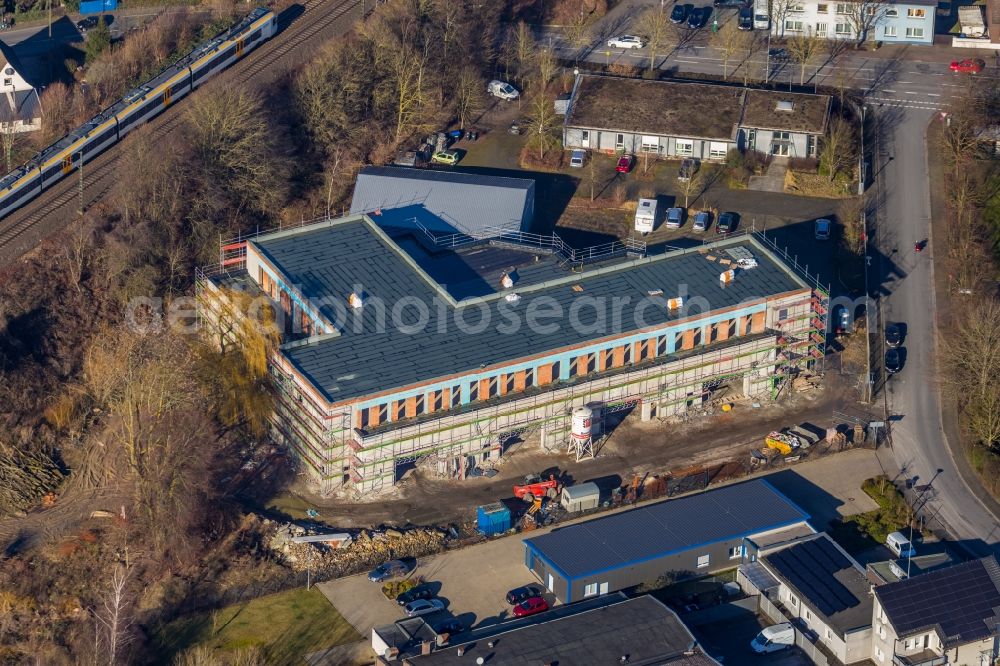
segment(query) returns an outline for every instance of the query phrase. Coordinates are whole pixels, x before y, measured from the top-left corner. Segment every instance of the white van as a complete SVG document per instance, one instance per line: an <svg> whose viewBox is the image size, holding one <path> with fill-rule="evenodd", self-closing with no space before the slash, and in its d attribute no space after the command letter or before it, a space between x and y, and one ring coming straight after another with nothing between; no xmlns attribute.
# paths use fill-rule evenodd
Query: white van
<svg viewBox="0 0 1000 666"><path fill-rule="evenodd" d="M641 198L638 202L635 215L634 226L636 232L643 234L651 233L655 229L657 214L657 200Z"/></svg>
<svg viewBox="0 0 1000 666"><path fill-rule="evenodd" d="M886 539L886 545L897 557L904 558L911 558L916 556L916 552L909 540L900 532L893 532L888 535Z"/></svg>
<svg viewBox="0 0 1000 666"><path fill-rule="evenodd" d="M751 647L755 653L761 654L773 652L785 649L795 644L795 636L794 629L791 623L783 623L768 627L761 631L751 642Z"/></svg>

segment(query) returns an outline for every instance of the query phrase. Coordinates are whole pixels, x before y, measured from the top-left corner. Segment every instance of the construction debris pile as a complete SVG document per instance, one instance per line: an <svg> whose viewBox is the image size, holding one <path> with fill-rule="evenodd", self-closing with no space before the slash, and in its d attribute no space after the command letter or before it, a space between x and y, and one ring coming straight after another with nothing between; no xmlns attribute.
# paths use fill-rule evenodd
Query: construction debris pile
<svg viewBox="0 0 1000 666"><path fill-rule="evenodd" d="M414 528L402 530L392 529L351 531L350 540L344 540L344 533L319 527L308 528L292 523L281 523L265 518L259 518L259 530L268 549L285 565L298 573L310 567L314 574L332 577L337 577L367 571L389 560L410 557L420 557L443 551L450 536L446 532L433 528ZM295 541L304 537L320 538L329 533L330 539L305 542Z"/></svg>
<svg viewBox="0 0 1000 666"><path fill-rule="evenodd" d="M0 514L19 514L38 503L44 496L54 498L51 493L62 482L64 474L49 455L36 451L23 451L0 443Z"/></svg>

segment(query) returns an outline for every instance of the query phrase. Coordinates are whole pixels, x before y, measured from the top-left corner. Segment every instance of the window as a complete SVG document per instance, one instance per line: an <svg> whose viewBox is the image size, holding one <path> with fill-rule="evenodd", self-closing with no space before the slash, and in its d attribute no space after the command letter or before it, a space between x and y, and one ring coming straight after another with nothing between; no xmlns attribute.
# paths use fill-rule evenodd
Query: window
<svg viewBox="0 0 1000 666"><path fill-rule="evenodd" d="M915 647L914 643L914 639L908 638L904 640L904 649L906 650L910 650L914 648Z"/></svg>
<svg viewBox="0 0 1000 666"><path fill-rule="evenodd" d="M815 31L817 37L826 37L828 32L828 24L825 22L817 22Z"/></svg>
<svg viewBox="0 0 1000 666"><path fill-rule="evenodd" d="M788 319L788 308L783 308L778 310L778 318L779 322L783 322L784 320Z"/></svg>
<svg viewBox="0 0 1000 666"><path fill-rule="evenodd" d="M790 4L788 8L788 12L793 13L799 13L805 11L804 5L800 3L798 4Z"/></svg>
<svg viewBox="0 0 1000 666"><path fill-rule="evenodd" d="M4 85L7 86L12 86L13 82L12 78L4 78Z"/></svg>
<svg viewBox="0 0 1000 666"><path fill-rule="evenodd" d="M922 8L909 8L907 11L907 18L924 18L926 15L926 10Z"/></svg>
<svg viewBox="0 0 1000 666"><path fill-rule="evenodd" d="M734 559L741 558L744 553L744 546L740 545L729 549L729 559Z"/></svg>
<svg viewBox="0 0 1000 666"><path fill-rule="evenodd" d="M693 140L677 139L675 142L675 152L679 155L687 155L689 156L693 154Z"/></svg>
<svg viewBox="0 0 1000 666"><path fill-rule="evenodd" d="M875 649L875 655L878 661L884 661L884 653L881 648L877 647Z"/></svg>
<svg viewBox="0 0 1000 666"><path fill-rule="evenodd" d="M906 28L906 38L924 38L924 28Z"/></svg>
<svg viewBox="0 0 1000 666"><path fill-rule="evenodd" d="M805 618L806 620L810 620L812 619L812 615L810 610L806 609L805 612Z"/></svg>
<svg viewBox="0 0 1000 666"><path fill-rule="evenodd" d="M709 155L711 159L725 159L728 153L728 147L726 143L722 142L710 142L710 148Z"/></svg>
<svg viewBox="0 0 1000 666"><path fill-rule="evenodd" d="M477 401L479 398L479 381L475 381L470 383L469 388L470 386L470 401Z"/></svg>
<svg viewBox="0 0 1000 666"><path fill-rule="evenodd" d="M598 584L596 583L586 584L584 590L584 597L596 596L598 593Z"/></svg>
<svg viewBox="0 0 1000 666"><path fill-rule="evenodd" d="M828 626L825 631L825 635L828 640L832 639L833 635L832 631Z"/></svg>
<svg viewBox="0 0 1000 666"><path fill-rule="evenodd" d="M886 17L893 18L898 17L898 9L894 8L891 8L886 10L885 15Z"/></svg>
<svg viewBox="0 0 1000 666"><path fill-rule="evenodd" d="M839 36L851 35L851 29L850 24L846 23L835 23L835 34Z"/></svg>
<svg viewBox="0 0 1000 666"><path fill-rule="evenodd" d="M620 149L623 150L625 145L625 136L621 133L616 133L615 145L616 149Z"/></svg>
<svg viewBox="0 0 1000 666"><path fill-rule="evenodd" d="M534 386L534 369L530 368L525 370L525 388L528 388Z"/></svg>
<svg viewBox="0 0 1000 666"><path fill-rule="evenodd" d="M884 37L896 37L897 35L896 26L885 26L884 31Z"/></svg>
<svg viewBox="0 0 1000 666"><path fill-rule="evenodd" d="M817 13L824 13L822 14L828 13L828 4L824 3L820 4L817 4L817 10L816 8Z"/></svg>
<svg viewBox="0 0 1000 666"><path fill-rule="evenodd" d="M773 140L778 141L790 141L790 132L786 131L775 131L772 136Z"/></svg>
<svg viewBox="0 0 1000 666"><path fill-rule="evenodd" d="M655 136L645 136L642 137L641 151L646 152L659 153L659 138Z"/></svg>
<svg viewBox="0 0 1000 666"><path fill-rule="evenodd" d="M841 15L845 15L849 13L849 8L847 3L836 3L835 8L836 14Z"/></svg>
<svg viewBox="0 0 1000 666"><path fill-rule="evenodd" d="M705 568L709 566L710 562L710 555L706 554L707 555L702 555L698 557L697 564L697 568Z"/></svg>
<svg viewBox="0 0 1000 666"><path fill-rule="evenodd" d="M786 31L797 32L801 32L803 29L803 22L800 20L785 20L785 27Z"/></svg>
<svg viewBox="0 0 1000 666"><path fill-rule="evenodd" d="M793 608L797 608L798 606L798 600L795 596L790 594L789 596L789 600L790 604Z"/></svg>

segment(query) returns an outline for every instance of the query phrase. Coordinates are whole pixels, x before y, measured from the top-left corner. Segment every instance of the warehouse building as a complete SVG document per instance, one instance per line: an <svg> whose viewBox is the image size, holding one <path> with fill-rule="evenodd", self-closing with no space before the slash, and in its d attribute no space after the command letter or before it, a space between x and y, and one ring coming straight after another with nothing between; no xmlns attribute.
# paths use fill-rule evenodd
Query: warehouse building
<svg viewBox="0 0 1000 666"><path fill-rule="evenodd" d="M648 256L643 242L627 240L584 249L571 248L556 235L542 236L512 230L486 238L377 224L368 214L337 218L223 243L221 266L198 274L203 317L213 318L234 289L273 303L280 314L283 340L270 368L281 390L273 422L274 437L294 451L325 493L343 488L363 494L391 488L405 470L419 462L452 479L501 455L512 438L532 433L547 451L593 455L592 439L570 438L572 410L596 403L596 414L635 408L643 419L672 416L711 402L717 393L769 401L790 377L822 356L829 292L784 258L770 240L756 233L736 235L689 249Z"/></svg>
<svg viewBox="0 0 1000 666"><path fill-rule="evenodd" d="M808 515L763 479L756 479L634 509L565 527L525 541L525 564L550 592L565 603L632 587L670 573L683 577L701 575L737 566L746 558L756 558L754 541L766 537L770 541L809 530Z"/></svg>

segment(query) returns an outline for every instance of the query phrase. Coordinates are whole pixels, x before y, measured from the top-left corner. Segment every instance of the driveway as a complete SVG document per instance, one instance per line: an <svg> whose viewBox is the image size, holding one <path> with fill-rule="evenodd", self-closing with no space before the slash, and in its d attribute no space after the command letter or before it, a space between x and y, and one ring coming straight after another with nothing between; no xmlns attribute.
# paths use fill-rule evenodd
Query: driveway
<svg viewBox="0 0 1000 666"><path fill-rule="evenodd" d="M724 605L732 612L725 613L726 619L706 624L696 623L689 625L695 637L707 653L727 666L806 666L810 662L802 651L794 647L778 652L760 655L753 653L750 647L750 642L762 629L772 623L760 619L754 612L737 603ZM687 623L685 615L680 617Z"/></svg>

